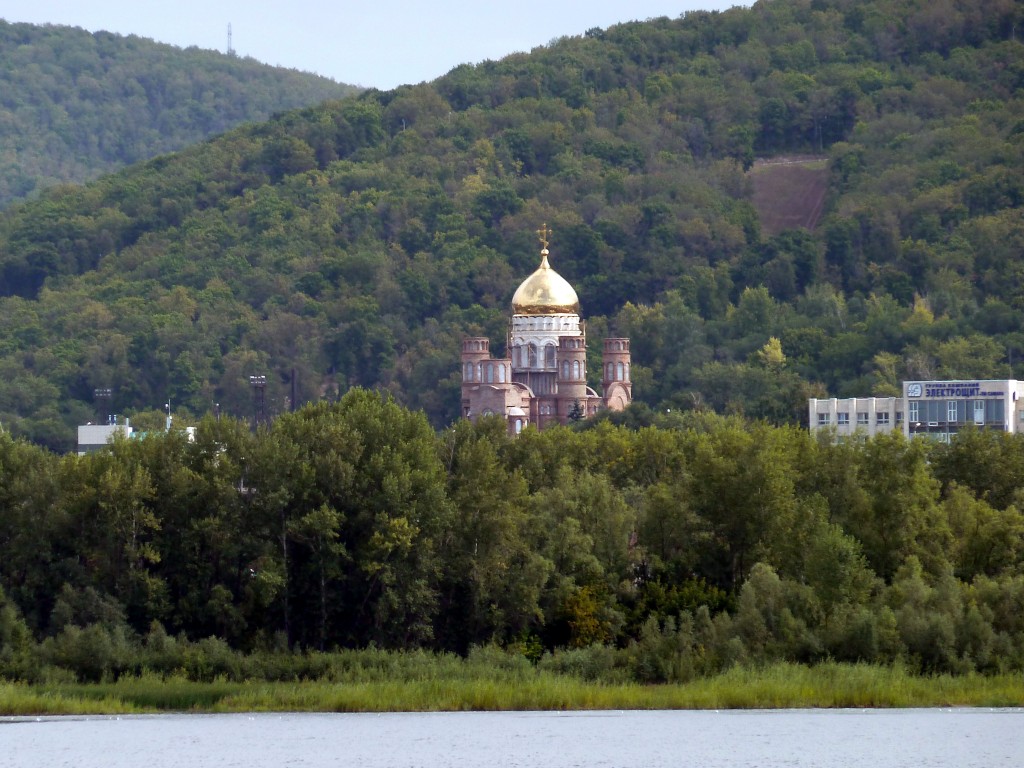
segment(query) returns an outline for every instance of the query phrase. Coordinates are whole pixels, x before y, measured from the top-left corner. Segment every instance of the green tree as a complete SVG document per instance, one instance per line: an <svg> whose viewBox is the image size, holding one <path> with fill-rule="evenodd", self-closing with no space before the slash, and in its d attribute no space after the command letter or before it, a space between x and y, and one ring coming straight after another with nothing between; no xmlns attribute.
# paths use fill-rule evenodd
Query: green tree
<svg viewBox="0 0 1024 768"><path fill-rule="evenodd" d="M432 641L438 608L439 540L450 524L451 508L445 494L444 470L437 456L435 437L424 417L404 410L387 397L361 390L351 390L337 405L340 415L359 437L359 450L350 457L355 468L351 495L337 510L344 513L350 527L346 543L364 581L358 619L367 623L365 638L386 646L407 647Z"/></svg>
<svg viewBox="0 0 1024 768"><path fill-rule="evenodd" d="M929 573L940 573L947 567L949 529L938 513L938 488L928 469L926 448L920 441L907 441L897 432L866 441L861 448L857 479L869 497L868 505L849 508L849 518L841 518L837 521L863 544L865 555L875 572L887 581L891 580L902 563L911 555L918 556Z"/></svg>
<svg viewBox="0 0 1024 768"><path fill-rule="evenodd" d="M481 644L493 641L504 642L538 629L543 619L540 603L541 592L551 570L551 564L531 548L526 485L521 476L506 466L499 453L509 440L504 422L496 418L481 420L475 424L462 420L445 434L441 447L441 457L448 469L447 494L453 509L452 526L446 535L443 586L443 642L462 651L470 644Z"/></svg>

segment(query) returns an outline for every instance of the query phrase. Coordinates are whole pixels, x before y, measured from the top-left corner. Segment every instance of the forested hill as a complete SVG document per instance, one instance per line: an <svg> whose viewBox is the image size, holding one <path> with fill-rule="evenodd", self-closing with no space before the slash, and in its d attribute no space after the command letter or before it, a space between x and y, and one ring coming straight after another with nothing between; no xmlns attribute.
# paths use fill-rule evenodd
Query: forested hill
<svg viewBox="0 0 1024 768"><path fill-rule="evenodd" d="M90 33L79 28L0 21L0 208L55 183L87 181L130 164L182 148L225 131L241 123L267 120L273 113L348 95L357 89L315 75L261 64L253 60L192 48L184 50L134 36L125 37L106 32Z"/></svg>
<svg viewBox="0 0 1024 768"><path fill-rule="evenodd" d="M92 418L94 388L113 388L113 411L129 414L170 401L184 418L213 408L240 415L250 412L249 373L267 373L268 410L283 410L294 370L299 400L313 400L356 385L385 387L440 427L458 415L457 341L464 333L487 334L500 352L512 291L538 263L534 232L543 221L553 226L552 265L576 286L594 338L610 330L633 338L635 394L650 408L708 408L795 423L812 392L892 394L903 376L1023 376L1024 114L1024 47L1018 40L1023 6L1010 0L777 0L743 8L595 29L501 61L460 67L435 82L294 111L76 189L60 188L0 217L0 373L0 419L7 429L53 447L70 447L74 424ZM824 154L831 171L819 227L763 237L745 173L757 156Z"/></svg>

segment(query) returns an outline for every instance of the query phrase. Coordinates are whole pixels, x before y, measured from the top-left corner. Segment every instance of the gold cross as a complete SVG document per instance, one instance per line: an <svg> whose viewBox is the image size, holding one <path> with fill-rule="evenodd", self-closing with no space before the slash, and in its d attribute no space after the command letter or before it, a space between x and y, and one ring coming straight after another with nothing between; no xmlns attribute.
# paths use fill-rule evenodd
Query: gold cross
<svg viewBox="0 0 1024 768"><path fill-rule="evenodd" d="M540 230L536 230L543 248L547 249L549 242L549 238L552 232L548 227L545 222Z"/></svg>

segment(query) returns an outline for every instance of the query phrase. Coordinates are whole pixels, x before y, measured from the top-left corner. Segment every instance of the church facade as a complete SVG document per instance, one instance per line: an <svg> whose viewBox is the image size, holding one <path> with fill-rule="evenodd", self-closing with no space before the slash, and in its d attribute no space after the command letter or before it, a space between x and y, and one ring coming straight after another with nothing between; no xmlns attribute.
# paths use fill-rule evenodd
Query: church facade
<svg viewBox="0 0 1024 768"><path fill-rule="evenodd" d="M512 299L512 314L506 346L508 357L492 358L487 337L466 337L462 344L462 416L472 419L493 414L505 417L510 433L518 433L529 423L540 429L592 416L602 409L621 410L632 401L629 338L608 338L603 341L602 364L602 394L587 385L587 346L585 322L581 319L579 299L573 287L549 266L548 231L546 225L540 232L542 248L540 267L519 286Z"/></svg>

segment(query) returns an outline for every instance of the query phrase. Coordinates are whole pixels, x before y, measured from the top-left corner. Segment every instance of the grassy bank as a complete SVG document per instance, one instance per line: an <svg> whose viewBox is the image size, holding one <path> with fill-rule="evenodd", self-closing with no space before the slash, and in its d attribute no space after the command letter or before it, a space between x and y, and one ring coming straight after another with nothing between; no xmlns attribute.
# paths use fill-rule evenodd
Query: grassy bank
<svg viewBox="0 0 1024 768"><path fill-rule="evenodd" d="M194 682L176 677L143 676L110 683L33 685L0 683L0 715L113 714L173 711L208 712L289 711L334 712L553 710L602 709L679 709L988 706L1024 706L1024 679L1019 675L914 676L899 668L825 663L814 667L781 664L758 670L735 668L723 674L681 685L603 684L540 671L514 674L498 669L493 676L441 676L423 679L340 682Z"/></svg>

